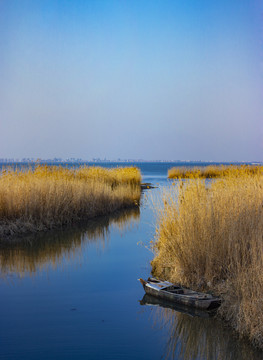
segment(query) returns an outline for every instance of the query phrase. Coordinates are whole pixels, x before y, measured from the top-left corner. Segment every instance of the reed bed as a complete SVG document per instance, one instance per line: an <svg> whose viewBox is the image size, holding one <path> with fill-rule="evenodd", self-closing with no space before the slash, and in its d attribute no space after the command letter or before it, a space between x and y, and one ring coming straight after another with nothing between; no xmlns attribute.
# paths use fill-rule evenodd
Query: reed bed
<svg viewBox="0 0 263 360"><path fill-rule="evenodd" d="M231 324L241 336L247 336L253 344L263 349L263 270L263 177L259 174L253 176L244 174L238 177L231 175L222 179L214 180L208 184L203 179L180 181L177 186L171 187L163 196L163 206L158 209L156 240L153 246L155 257L152 263L152 271L157 277L169 279L173 282L180 283L198 290L212 292L222 297L224 301L219 310L219 314Z"/></svg>
<svg viewBox="0 0 263 360"><path fill-rule="evenodd" d="M89 219L96 216L108 214L120 209L139 205L141 190L141 173L136 167L126 168L105 169L98 167L83 167L74 169L52 166L38 166L34 169L30 168L24 168L20 170L3 169L0 178L0 235L2 239L12 236L30 232L41 231L61 226L67 224L72 224L80 220Z"/></svg>
<svg viewBox="0 0 263 360"><path fill-rule="evenodd" d="M259 175L259 174L263 175L263 166L245 165L238 166L232 165L228 166L224 165L210 165L212 166L194 167L174 167L168 170L168 178L173 179L178 179L209 178L221 178L227 176L232 176L237 177L247 175Z"/></svg>

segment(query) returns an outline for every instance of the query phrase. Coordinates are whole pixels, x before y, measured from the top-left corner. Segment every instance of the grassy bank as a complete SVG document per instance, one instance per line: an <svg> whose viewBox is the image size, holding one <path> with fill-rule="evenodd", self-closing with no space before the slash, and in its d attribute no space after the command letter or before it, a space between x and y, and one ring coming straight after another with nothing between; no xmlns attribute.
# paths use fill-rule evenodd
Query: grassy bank
<svg viewBox="0 0 263 360"><path fill-rule="evenodd" d="M243 174L242 176L230 176L214 181L208 186L200 179L181 182L165 193L163 197L163 205L158 211L158 223L156 233L156 241L154 245L155 257L152 263L152 268L154 275L198 289L213 292L225 299L218 312L241 334L246 336L256 345L263 348L263 314L261 310L263 306L263 200L263 177L259 175L253 176Z"/></svg>
<svg viewBox="0 0 263 360"><path fill-rule="evenodd" d="M232 165L228 166L222 165L216 166L218 165L210 165L212 166L196 167L174 167L168 170L168 178L173 179L179 179L186 178L184 179L203 178L221 178L227 176L232 176L237 177L247 175L256 175L263 174L263 166L244 165L240 166L236 166Z"/></svg>
<svg viewBox="0 0 263 360"><path fill-rule="evenodd" d="M31 232L45 230L61 226L65 224L71 224L77 221L111 213L119 209L134 206L139 203L141 190L141 175L139 169L133 167L109 169L97 167L84 167L73 169L51 166L38 166L34 169L25 169L18 170L6 169L2 171L0 178L0 238L6 238L15 235Z"/></svg>

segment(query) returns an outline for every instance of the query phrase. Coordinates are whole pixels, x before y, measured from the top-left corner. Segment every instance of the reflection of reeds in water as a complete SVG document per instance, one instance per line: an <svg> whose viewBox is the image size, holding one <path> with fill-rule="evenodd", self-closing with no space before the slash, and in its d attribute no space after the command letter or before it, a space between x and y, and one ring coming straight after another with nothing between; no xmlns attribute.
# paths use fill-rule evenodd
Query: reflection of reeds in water
<svg viewBox="0 0 263 360"><path fill-rule="evenodd" d="M0 270L3 277L9 273L15 273L21 276L27 273L32 274L40 270L50 266L55 267L67 259L69 260L74 258L81 257L83 252L83 248L88 246L91 243L98 245L98 249L103 251L106 242L109 238L109 227L113 225L123 232L138 221L140 217L140 212L139 208L133 208L120 211L109 216L99 217L82 224L62 230L28 236L22 239L15 239L1 243L0 252Z"/></svg>
<svg viewBox="0 0 263 360"><path fill-rule="evenodd" d="M153 318L155 326L159 326L162 328L167 327L169 336L167 341L164 359L201 360L242 360L253 359L257 360L262 359L263 354L251 347L248 343L238 340L234 335L230 329L225 327L221 321L215 318L206 318L194 317L169 309L158 307L153 313Z"/></svg>

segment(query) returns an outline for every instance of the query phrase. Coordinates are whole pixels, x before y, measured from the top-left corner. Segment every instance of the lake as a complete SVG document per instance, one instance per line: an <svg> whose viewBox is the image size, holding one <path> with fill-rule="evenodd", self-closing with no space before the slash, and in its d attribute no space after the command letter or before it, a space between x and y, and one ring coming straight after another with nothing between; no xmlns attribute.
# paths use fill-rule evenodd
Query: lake
<svg viewBox="0 0 263 360"><path fill-rule="evenodd" d="M154 255L147 248L154 235L155 219L152 207L152 198L159 198L162 187L168 186L167 169L175 165L170 163L139 163L143 176L143 181L155 184L158 188L145 191L142 196L142 203L140 209L125 210L107 217L102 217L64 229L27 237L21 241L14 240L11 244L1 244L0 255L0 268L1 272L0 285L1 292L0 301L0 359L151 359L232 360L263 359L263 352L257 351L244 341L240 341L231 330L216 318L186 313L183 309L178 310L161 307L143 300L144 291L137 278L147 278L151 271L150 261ZM106 163L99 166L114 166L119 165Z"/></svg>

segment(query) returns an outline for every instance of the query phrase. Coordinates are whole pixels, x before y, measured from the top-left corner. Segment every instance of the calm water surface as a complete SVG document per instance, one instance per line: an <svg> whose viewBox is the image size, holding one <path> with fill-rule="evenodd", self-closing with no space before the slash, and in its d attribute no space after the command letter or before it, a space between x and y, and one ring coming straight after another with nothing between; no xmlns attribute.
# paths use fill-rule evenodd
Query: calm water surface
<svg viewBox="0 0 263 360"><path fill-rule="evenodd" d="M133 210L122 212L63 230L26 238L23 242L14 242L10 245L1 245L0 254L0 266L1 270L0 287L1 292L0 301L0 359L179 359L232 360L263 359L262 353L254 350L247 344L236 339L233 333L217 319L186 314L183 310L179 311L161 307L144 298L144 293L141 284L136 280L140 277L147 278L150 273L150 262L152 255L147 246L154 233L154 216L149 198L159 196L160 188L145 192L140 210ZM167 186L166 173L171 164L141 165L144 181L158 183L160 187Z"/></svg>

